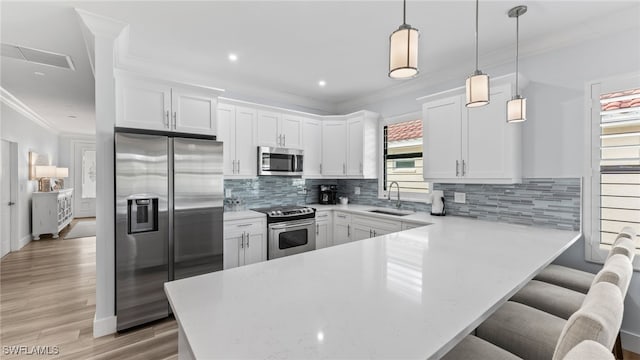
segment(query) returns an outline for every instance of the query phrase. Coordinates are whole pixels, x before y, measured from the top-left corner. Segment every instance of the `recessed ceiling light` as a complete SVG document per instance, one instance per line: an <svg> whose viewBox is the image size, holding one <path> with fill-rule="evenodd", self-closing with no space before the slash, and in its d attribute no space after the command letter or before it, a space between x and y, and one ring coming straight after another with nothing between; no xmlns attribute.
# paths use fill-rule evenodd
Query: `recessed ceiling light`
<svg viewBox="0 0 640 360"><path fill-rule="evenodd" d="M45 73L41 72L34 72L34 75L41 76L45 76Z"/></svg>
<svg viewBox="0 0 640 360"><path fill-rule="evenodd" d="M322 80L321 79L318 83L319 86L321 87L325 87L326 85L326 81Z"/></svg>
<svg viewBox="0 0 640 360"><path fill-rule="evenodd" d="M234 62L238 60L238 56L236 54L232 53L231 52L228 56L228 59L232 62Z"/></svg>

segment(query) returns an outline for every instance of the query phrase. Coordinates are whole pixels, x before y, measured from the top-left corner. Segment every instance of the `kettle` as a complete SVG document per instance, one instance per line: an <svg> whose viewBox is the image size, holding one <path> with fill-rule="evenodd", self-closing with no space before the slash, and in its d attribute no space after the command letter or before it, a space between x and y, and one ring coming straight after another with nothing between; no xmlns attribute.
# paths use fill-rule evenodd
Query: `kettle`
<svg viewBox="0 0 640 360"><path fill-rule="evenodd" d="M439 216L443 216L446 215L444 194L442 190L434 190L432 191L431 202L432 200L431 207L431 215Z"/></svg>

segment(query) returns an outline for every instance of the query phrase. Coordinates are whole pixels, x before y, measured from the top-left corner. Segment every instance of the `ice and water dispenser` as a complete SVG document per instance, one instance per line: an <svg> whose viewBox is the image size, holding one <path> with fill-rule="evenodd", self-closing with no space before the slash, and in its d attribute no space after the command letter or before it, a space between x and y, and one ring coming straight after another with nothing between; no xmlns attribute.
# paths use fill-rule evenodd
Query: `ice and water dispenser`
<svg viewBox="0 0 640 360"><path fill-rule="evenodd" d="M135 199L128 199L128 233L133 234L147 232L158 231L158 198L137 198Z"/></svg>

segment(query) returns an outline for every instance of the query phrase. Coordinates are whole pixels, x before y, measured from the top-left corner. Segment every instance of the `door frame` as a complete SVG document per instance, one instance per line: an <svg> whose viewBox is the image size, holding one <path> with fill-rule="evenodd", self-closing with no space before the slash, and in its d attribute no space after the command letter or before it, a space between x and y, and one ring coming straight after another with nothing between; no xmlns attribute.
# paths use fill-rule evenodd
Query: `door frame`
<svg viewBox="0 0 640 360"><path fill-rule="evenodd" d="M80 157L80 161L78 161L77 152L81 147L89 145L96 149L96 141L87 139L76 139L71 141L70 151L71 161L73 167L73 175L72 173L73 181L74 195L73 206L74 218L81 217L88 217L80 213L80 209L79 205L81 200L82 183L77 181L79 179L76 175L78 171L82 172L82 166L81 155ZM95 204L94 205L94 211L92 216L95 217L96 213ZM95 201L93 202L97 202L97 195Z"/></svg>
<svg viewBox="0 0 640 360"><path fill-rule="evenodd" d="M9 237L10 235L9 248L10 252L16 251L20 249L20 242L18 238L18 224L18 210L20 206L18 189L19 185L18 178L18 143L5 139L0 140L5 141L9 144L10 192L10 201L14 202L15 205L10 208L10 218L9 222L10 228Z"/></svg>

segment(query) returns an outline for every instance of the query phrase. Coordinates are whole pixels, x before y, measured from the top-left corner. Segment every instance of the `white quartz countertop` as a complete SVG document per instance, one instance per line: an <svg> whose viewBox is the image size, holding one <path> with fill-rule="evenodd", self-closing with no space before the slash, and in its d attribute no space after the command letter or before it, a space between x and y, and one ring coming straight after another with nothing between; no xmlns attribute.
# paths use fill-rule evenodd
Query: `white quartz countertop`
<svg viewBox="0 0 640 360"><path fill-rule="evenodd" d="M237 268L166 283L165 290L189 348L197 359L261 358L278 359L347 358L395 358L434 359L442 356L493 312L537 273L580 237L578 232L556 230L474 220L460 217L432 217L423 213L411 219L406 216L402 220L421 220L431 225ZM359 206L347 205L353 211L358 211ZM330 210L341 210L341 206L333 206Z"/></svg>
<svg viewBox="0 0 640 360"><path fill-rule="evenodd" d="M265 218L266 218L266 214L250 210L244 210L240 211L225 211L223 216L225 221L242 220Z"/></svg>

